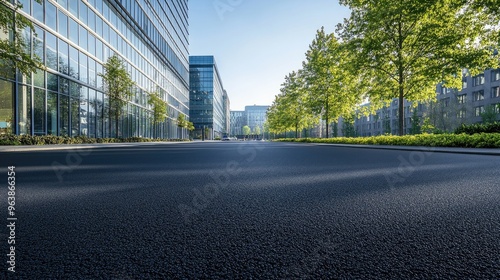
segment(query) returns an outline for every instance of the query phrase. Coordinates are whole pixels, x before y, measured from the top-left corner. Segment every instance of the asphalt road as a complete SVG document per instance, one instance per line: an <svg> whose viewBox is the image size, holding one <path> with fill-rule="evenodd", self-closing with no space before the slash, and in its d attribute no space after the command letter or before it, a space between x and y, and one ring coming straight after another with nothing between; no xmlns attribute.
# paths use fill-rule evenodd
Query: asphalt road
<svg viewBox="0 0 500 280"><path fill-rule="evenodd" d="M1 231L2 276L11 279L334 279L343 278L400 279L417 278L500 279L500 157L426 152L364 149L301 144L254 142L214 143L145 144L136 146L69 151L12 152L0 153L0 178L3 183L0 189ZM15 273L8 271L10 254L7 202L7 168L15 165Z"/></svg>

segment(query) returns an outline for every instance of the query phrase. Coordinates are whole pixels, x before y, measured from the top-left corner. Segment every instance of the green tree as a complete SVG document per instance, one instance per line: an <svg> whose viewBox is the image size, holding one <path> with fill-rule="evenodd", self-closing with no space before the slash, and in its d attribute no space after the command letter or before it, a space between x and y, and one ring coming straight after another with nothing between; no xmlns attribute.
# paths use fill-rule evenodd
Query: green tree
<svg viewBox="0 0 500 280"><path fill-rule="evenodd" d="M18 1L14 1L13 5L11 1L0 0L0 33L3 33L0 36L0 69L7 71L12 71L16 68L25 75L29 75L32 72L36 72L38 68L43 68L42 59L35 54L32 54L30 48L31 42L23 37L23 31L27 31L32 32L34 29L32 22L18 12L23 7ZM13 72L11 73L4 73L10 76ZM41 0L36 0L36 2L41 3Z"/></svg>
<svg viewBox="0 0 500 280"><path fill-rule="evenodd" d="M341 0L340 3L351 8L351 16L340 25L337 30L356 58L354 66L361 71L361 77L367 87L361 87L369 97L371 104L379 108L394 98L399 98L399 134L404 135L404 100L415 101L423 101L435 98L435 85L442 82L449 88L460 88L462 76L461 72L463 68L476 72L498 65L498 59L494 59L492 50L498 46L494 33L487 28L488 16L485 11L467 4L470 1L444 0L403 0L399 1L385 0L376 1L354 0Z"/></svg>
<svg viewBox="0 0 500 280"><path fill-rule="evenodd" d="M188 128L189 126L189 120L188 122L185 118L185 115L181 113L179 113L177 120L177 125L180 130L180 133L178 134L182 135L182 129L184 128ZM182 138L182 137L183 136L179 137Z"/></svg>
<svg viewBox="0 0 500 280"><path fill-rule="evenodd" d="M421 133L421 129L420 118L418 115L417 109L415 108L414 107L413 112L411 119L411 122L412 126L410 130L410 134L414 135L419 134Z"/></svg>
<svg viewBox="0 0 500 280"><path fill-rule="evenodd" d="M485 107L484 112L480 114L483 123L487 124L488 123L493 123L497 121L498 112L496 107L494 106L500 106L500 105L489 105Z"/></svg>
<svg viewBox="0 0 500 280"><path fill-rule="evenodd" d="M244 136L247 137L250 135L251 131L250 127L247 125L246 125L242 127L242 131Z"/></svg>
<svg viewBox="0 0 500 280"><path fill-rule="evenodd" d="M157 128L158 124L164 122L167 116L167 110L168 106L167 102L162 99L159 93L155 92L156 93L150 93L149 95L148 104L151 105L152 112L153 128L154 132L153 133L153 137L157 138Z"/></svg>
<svg viewBox="0 0 500 280"><path fill-rule="evenodd" d="M344 117L342 125L342 132L344 137L356 137L356 131L354 123L355 116L356 115L352 114L345 117Z"/></svg>
<svg viewBox="0 0 500 280"><path fill-rule="evenodd" d="M357 75L357 70L351 66L350 62L351 58L350 54L341 42L338 41L334 34L326 34L323 27L316 32L318 33L306 53L306 60L303 64L303 68L307 90L309 91L309 107L312 113L316 115L321 115L326 124L326 138L329 138L329 128L331 121L336 120L340 117L350 115L362 101L362 95L358 94L353 86Z"/></svg>
<svg viewBox="0 0 500 280"><path fill-rule="evenodd" d="M107 62L103 65L104 73L99 73L103 80L104 90L108 97L109 105L107 109L107 113L109 117L109 131L111 131L111 121L114 117L115 125L115 136L119 137L119 122L120 118L123 114L123 107L127 104L127 100L133 95L132 88L134 84L121 59L118 56L114 55L108 58Z"/></svg>
<svg viewBox="0 0 500 280"><path fill-rule="evenodd" d="M255 128L254 126L254 134L258 136L262 133L261 132L260 126L256 126Z"/></svg>

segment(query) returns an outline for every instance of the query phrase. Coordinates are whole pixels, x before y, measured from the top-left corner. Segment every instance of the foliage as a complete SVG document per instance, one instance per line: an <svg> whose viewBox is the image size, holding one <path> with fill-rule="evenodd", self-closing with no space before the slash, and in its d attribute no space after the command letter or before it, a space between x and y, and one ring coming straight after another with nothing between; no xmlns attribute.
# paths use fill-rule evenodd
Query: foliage
<svg viewBox="0 0 500 280"><path fill-rule="evenodd" d="M412 125L410 130L410 134L412 135L421 134L422 131L421 130L420 118L419 118L417 110L414 107L413 113L411 119L411 123Z"/></svg>
<svg viewBox="0 0 500 280"><path fill-rule="evenodd" d="M43 68L42 59L35 54L31 54L30 47L31 42L29 38L25 38L26 33L31 33L34 29L32 22L18 12L23 7L18 1L14 1L14 5L10 3L12 1L0 0L0 33L7 35L6 38L0 40L0 70L12 72L12 73L1 73L11 76L13 72L13 69L17 68L22 73L29 76L32 72L36 72L38 68ZM39 4L42 0L36 0Z"/></svg>
<svg viewBox="0 0 500 280"><path fill-rule="evenodd" d="M167 102L162 99L159 94L160 93L150 93L148 101L148 104L151 105L153 113L153 123L156 124L163 122L167 116L167 112L168 106Z"/></svg>
<svg viewBox="0 0 500 280"><path fill-rule="evenodd" d="M132 88L134 83L126 69L124 63L116 54L108 58L107 62L103 65L104 73L97 74L103 78L104 90L108 97L109 105L106 109L110 120L114 118L115 124L115 136L118 137L119 130L118 132L120 116L123 114L123 108L127 103L128 99L133 96ZM109 123L109 129L111 132L111 121Z"/></svg>
<svg viewBox="0 0 500 280"><path fill-rule="evenodd" d="M243 126L242 131L244 136L246 136L250 135L251 131L250 127L248 125L244 125L246 126Z"/></svg>
<svg viewBox="0 0 500 280"><path fill-rule="evenodd" d="M431 134L409 135L403 136L378 136L354 138L348 138L344 137L327 139L311 138L279 139L274 141L291 142L318 143L339 144L373 145L387 145L410 146L450 147L479 148L500 148L500 133L482 133L471 135L463 134L441 134L437 135Z"/></svg>
<svg viewBox="0 0 500 280"><path fill-rule="evenodd" d="M8 134L0 135L0 145L40 145L63 144L86 144L109 143L117 143L140 142L162 142L183 141L187 141L184 139L154 139L137 137L121 138L92 138L84 136L71 137L63 136L43 135L45 136L20 135Z"/></svg>
<svg viewBox="0 0 500 280"><path fill-rule="evenodd" d="M463 124L454 131L455 134L460 134L464 133L469 135L481 133L500 133L500 122L492 122L494 123L476 124L471 124L469 125Z"/></svg>
<svg viewBox="0 0 500 280"><path fill-rule="evenodd" d="M480 115L482 119L482 122L486 124L488 123L492 123L496 122L498 113L497 112L497 107L495 106L499 106L498 109L500 109L500 105L494 104L496 105L490 105L486 106L484 112Z"/></svg>
<svg viewBox="0 0 500 280"><path fill-rule="evenodd" d="M394 98L399 98L399 135L404 134L404 100L415 101L423 101L435 98L435 86L439 83L451 88L460 88L463 67L474 73L498 66L498 59L494 57L492 49L498 46L496 35L486 23L489 15L484 9L474 5L468 5L468 1L446 0L406 0L396 1L386 0L376 1L354 0L341 0L340 3L351 8L351 16L340 25L337 30L356 59L355 67L361 70L363 83L360 88L366 91L372 105L379 108Z"/></svg>
<svg viewBox="0 0 500 280"><path fill-rule="evenodd" d="M357 76L357 70L353 67L351 54L342 42L338 41L333 33L327 34L322 27L317 33L315 38L306 53L306 60L303 64L303 69L306 89L308 92L308 105L313 115L321 115L326 124L326 138L329 138L329 127L331 122L338 120L339 117L350 115L362 101L362 95L355 92L355 88Z"/></svg>
<svg viewBox="0 0 500 280"><path fill-rule="evenodd" d="M254 127L254 129L253 133L256 135L260 135L261 134L261 130L259 126L255 126L257 127Z"/></svg>

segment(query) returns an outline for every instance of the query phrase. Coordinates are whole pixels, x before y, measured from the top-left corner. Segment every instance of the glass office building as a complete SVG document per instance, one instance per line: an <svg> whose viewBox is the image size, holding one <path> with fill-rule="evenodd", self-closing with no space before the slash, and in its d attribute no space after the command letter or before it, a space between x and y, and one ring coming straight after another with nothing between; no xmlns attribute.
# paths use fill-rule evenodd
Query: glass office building
<svg viewBox="0 0 500 280"><path fill-rule="evenodd" d="M224 105L224 91L222 82L213 56L190 56L190 118L195 127L194 138L200 138L203 133L207 131L206 139L214 139L223 136L226 131L225 122L226 124L226 115Z"/></svg>
<svg viewBox="0 0 500 280"><path fill-rule="evenodd" d="M41 57L46 68L28 76L12 71L1 74L0 81L0 133L43 135L51 134L73 136L106 137L115 136L114 119L108 119L105 109L108 105L107 95L103 91L103 80L98 74L103 72L103 65L109 57L115 54L121 58L136 85L133 96L129 101L119 121L119 137L152 137L154 128L162 138L179 138L188 133L177 128L177 118L181 113L188 117L189 109L188 0L43 0L39 3L33 0L21 0L23 14L34 23L35 33L25 29L24 36L30 44L30 52ZM152 111L147 99L150 92L158 92L162 99L168 102L168 119L159 125L152 126Z"/></svg>

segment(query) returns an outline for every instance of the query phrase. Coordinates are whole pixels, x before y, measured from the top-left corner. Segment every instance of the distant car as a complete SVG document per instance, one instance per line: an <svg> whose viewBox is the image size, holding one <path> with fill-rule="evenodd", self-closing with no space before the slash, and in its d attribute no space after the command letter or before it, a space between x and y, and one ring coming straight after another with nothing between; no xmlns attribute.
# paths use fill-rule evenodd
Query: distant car
<svg viewBox="0 0 500 280"><path fill-rule="evenodd" d="M223 141L229 141L232 139L229 137L224 137L220 140Z"/></svg>

